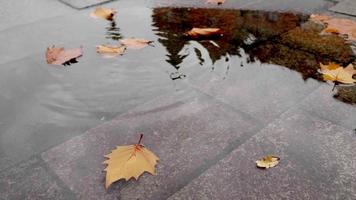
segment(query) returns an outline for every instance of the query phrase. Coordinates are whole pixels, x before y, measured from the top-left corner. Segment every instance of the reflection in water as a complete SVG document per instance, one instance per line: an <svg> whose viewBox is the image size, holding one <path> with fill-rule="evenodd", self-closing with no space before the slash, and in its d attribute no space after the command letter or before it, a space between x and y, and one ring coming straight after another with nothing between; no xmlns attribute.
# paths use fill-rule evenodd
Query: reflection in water
<svg viewBox="0 0 356 200"><path fill-rule="evenodd" d="M300 73L304 80L311 78L322 80L318 72L320 62L326 63L332 61L345 65L356 59L349 45L345 45L345 40L335 35L319 35L322 28L320 25L307 21L309 16L300 14L257 11L193 8L154 8L152 18L156 33L159 37L159 42L167 49L167 62L173 66L176 71L175 74L182 74L179 70L184 60L191 54L196 57L199 65L203 66L207 62L211 62L213 66L211 68L213 71L215 62L225 60L226 66L226 71L225 75L227 76L230 66L229 61L229 56L236 56L241 57L242 51L248 55L243 58L248 63L252 63L257 60L263 63L271 63L283 66ZM183 37L184 33L194 27L214 27L221 28L224 33L224 37L216 39L213 41L209 40L195 41L195 45L188 39ZM356 88L346 90L356 95ZM202 56L204 51L208 52L208 56ZM339 85L339 91L344 91ZM351 101L356 102L356 97ZM174 75L172 79L178 79ZM244 66L242 61L240 67Z"/></svg>
<svg viewBox="0 0 356 200"><path fill-rule="evenodd" d="M120 33L120 29L117 25L115 21L116 20L111 20L110 22L110 26L108 27L106 27L107 32L106 33L106 37L107 39L111 39L117 41L121 39L122 39L122 35Z"/></svg>

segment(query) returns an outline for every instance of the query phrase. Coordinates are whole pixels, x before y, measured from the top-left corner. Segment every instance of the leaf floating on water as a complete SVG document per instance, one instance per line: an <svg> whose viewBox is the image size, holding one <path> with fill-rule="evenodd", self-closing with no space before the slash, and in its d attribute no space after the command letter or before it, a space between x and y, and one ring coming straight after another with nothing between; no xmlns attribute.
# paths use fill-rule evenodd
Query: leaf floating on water
<svg viewBox="0 0 356 200"><path fill-rule="evenodd" d="M141 143L140 145L143 135L141 133L140 139L138 143L134 145L123 146L119 146L106 156L108 159L103 163L108 165L105 169L106 173L106 180L105 187L108 188L112 183L121 179L125 179L126 181L132 178L138 179L140 175L144 173L144 172L148 172L153 175L156 175L155 168L156 163L159 159L156 155L149 150L145 148Z"/></svg>
<svg viewBox="0 0 356 200"><path fill-rule="evenodd" d="M187 36L191 38L192 39L197 39L211 37L219 37L223 35L222 30L219 28L192 28L191 30L184 34Z"/></svg>
<svg viewBox="0 0 356 200"><path fill-rule="evenodd" d="M339 18L335 18L330 16L324 15L316 15L314 14L310 16L310 20L316 22L320 22L327 26L326 27L322 32L324 33L328 33L341 34L347 35L349 40L356 41L356 21L349 19Z"/></svg>
<svg viewBox="0 0 356 200"><path fill-rule="evenodd" d="M226 0L207 0L207 3L210 3L220 5L226 2L224 1Z"/></svg>
<svg viewBox="0 0 356 200"><path fill-rule="evenodd" d="M96 51L101 54L105 57L114 57L123 54L126 48L125 46L119 46L103 45L99 45L96 47Z"/></svg>
<svg viewBox="0 0 356 200"><path fill-rule="evenodd" d="M147 39L135 38L127 38L129 39L124 39L120 40L120 43L127 47L127 48L134 49L141 49L152 43L153 43L153 41L145 40Z"/></svg>
<svg viewBox="0 0 356 200"><path fill-rule="evenodd" d="M68 50L64 50L64 47L58 48L53 45L52 47L48 47L46 51L46 60L48 64L58 65L62 65L67 63L74 59L75 59L82 56L83 52L83 51L82 47Z"/></svg>
<svg viewBox="0 0 356 200"><path fill-rule="evenodd" d="M100 18L108 20L113 20L113 18L117 12L115 10L111 9L104 8L100 7L96 8L90 15L91 17L96 18Z"/></svg>
<svg viewBox="0 0 356 200"><path fill-rule="evenodd" d="M320 62L320 66L321 68L320 73L323 74L323 79L326 81L332 81L336 83L351 84L355 83L356 81L353 77L356 73L356 71L351 63L350 65L349 65L345 68L337 64L333 63L329 63L328 65L324 65L321 63Z"/></svg>
<svg viewBox="0 0 356 200"><path fill-rule="evenodd" d="M264 157L261 159L256 161L256 163L257 167L261 168L266 169L273 167L274 167L279 164L279 162L280 158L275 156L269 155L265 157Z"/></svg>

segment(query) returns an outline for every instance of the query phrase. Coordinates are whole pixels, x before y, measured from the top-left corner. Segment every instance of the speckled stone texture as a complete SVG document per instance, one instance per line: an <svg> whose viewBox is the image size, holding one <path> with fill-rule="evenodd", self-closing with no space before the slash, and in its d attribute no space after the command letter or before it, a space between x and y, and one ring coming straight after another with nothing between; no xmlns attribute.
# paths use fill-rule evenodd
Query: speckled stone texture
<svg viewBox="0 0 356 200"><path fill-rule="evenodd" d="M353 105L347 104L337 100L333 97L335 92L332 91L333 86L331 85L324 84L314 92L307 97L301 104L301 108L307 111L311 114L330 121L344 127L351 129L356 129L356 107Z"/></svg>
<svg viewBox="0 0 356 200"><path fill-rule="evenodd" d="M283 199L304 200L309 199L317 200L340 199L351 200L356 198L356 168L355 161L349 158L356 158L356 137L352 131L333 124L327 121L314 117L303 111L296 109L292 109L283 115L229 155L181 190L169 198L170 200L217 199ZM254 161L268 154L274 154L281 158L280 164L273 168L266 170L257 169Z"/></svg>
<svg viewBox="0 0 356 200"><path fill-rule="evenodd" d="M56 200L68 200L75 199L74 195L69 189L65 187L63 183L59 180L52 174L48 170L44 162L37 158L33 158L29 160L18 165L12 167L0 173L0 200L50 200L48 199Z"/></svg>
<svg viewBox="0 0 356 200"><path fill-rule="evenodd" d="M241 58L232 58L229 64L222 64L212 72L207 71L203 74L199 76L192 76L189 82L192 86L232 106L237 109L248 113L258 119L265 124L271 122L283 112L298 103L319 86L319 82L309 79L304 81L296 72L270 64L262 64L258 62L252 63L246 63L245 56L243 52ZM226 69L227 65L231 66L227 72ZM242 65L246 67L239 67Z"/></svg>
<svg viewBox="0 0 356 200"><path fill-rule="evenodd" d="M89 7L98 5L110 2L115 0L59 0L59 1L64 3L65 4L77 9L82 9L87 8Z"/></svg>
<svg viewBox="0 0 356 200"><path fill-rule="evenodd" d="M355 16L356 16L356 1L354 0L342 0L334 6L329 9L330 10L334 12L335 12L348 15Z"/></svg>
<svg viewBox="0 0 356 200"><path fill-rule="evenodd" d="M237 146L245 141L259 129L259 124L249 116L221 103L212 100L207 96L191 90L188 94L180 92L158 98L110 122L89 131L84 135L73 139L44 153L42 157L55 172L76 194L79 199L87 200L92 199L114 199L118 197L122 199L164 199L171 195L234 149ZM137 143L139 133L144 133L143 143L160 158L157 168L157 176L144 175L137 181L121 182L115 183L107 192L104 188L103 156L118 145Z"/></svg>

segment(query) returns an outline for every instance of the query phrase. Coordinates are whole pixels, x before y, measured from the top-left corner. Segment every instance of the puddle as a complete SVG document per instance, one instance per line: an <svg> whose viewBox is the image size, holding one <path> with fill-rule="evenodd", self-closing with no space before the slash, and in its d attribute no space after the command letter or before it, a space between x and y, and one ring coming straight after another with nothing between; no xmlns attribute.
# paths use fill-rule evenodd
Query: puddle
<svg viewBox="0 0 356 200"><path fill-rule="evenodd" d="M334 35L320 35L323 26L308 21L309 16L300 14L274 12L252 11L220 9L188 8L154 8L152 16L154 31L159 37L158 41L165 47L167 51L166 60L176 71L170 74L172 80L182 79L189 75L179 71L184 64L185 59L189 59L194 55L200 66L209 65L210 71L214 71L218 66L226 68L226 77L230 68L229 60L233 57L239 57L241 61L240 67L247 67L244 63L253 63L257 61L267 64L273 64L290 69L299 73L304 80L311 78L322 82L322 78L318 72L319 67L319 63L335 62L345 65L354 61L355 57L350 47L341 37ZM183 37L184 33L194 27L217 27L223 30L224 36L218 39L197 41L193 42ZM335 97L339 100L349 103L356 103L356 87L351 87L337 86ZM207 56L202 56L203 51L207 51Z"/></svg>

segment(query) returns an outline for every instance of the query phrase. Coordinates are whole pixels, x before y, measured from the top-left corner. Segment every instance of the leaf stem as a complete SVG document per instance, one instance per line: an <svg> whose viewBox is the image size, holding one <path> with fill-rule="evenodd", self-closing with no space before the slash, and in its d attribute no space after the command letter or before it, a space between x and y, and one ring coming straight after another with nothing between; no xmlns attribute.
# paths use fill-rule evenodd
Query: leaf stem
<svg viewBox="0 0 356 200"><path fill-rule="evenodd" d="M140 138L137 144L140 145L143 138L143 134L140 134Z"/></svg>

